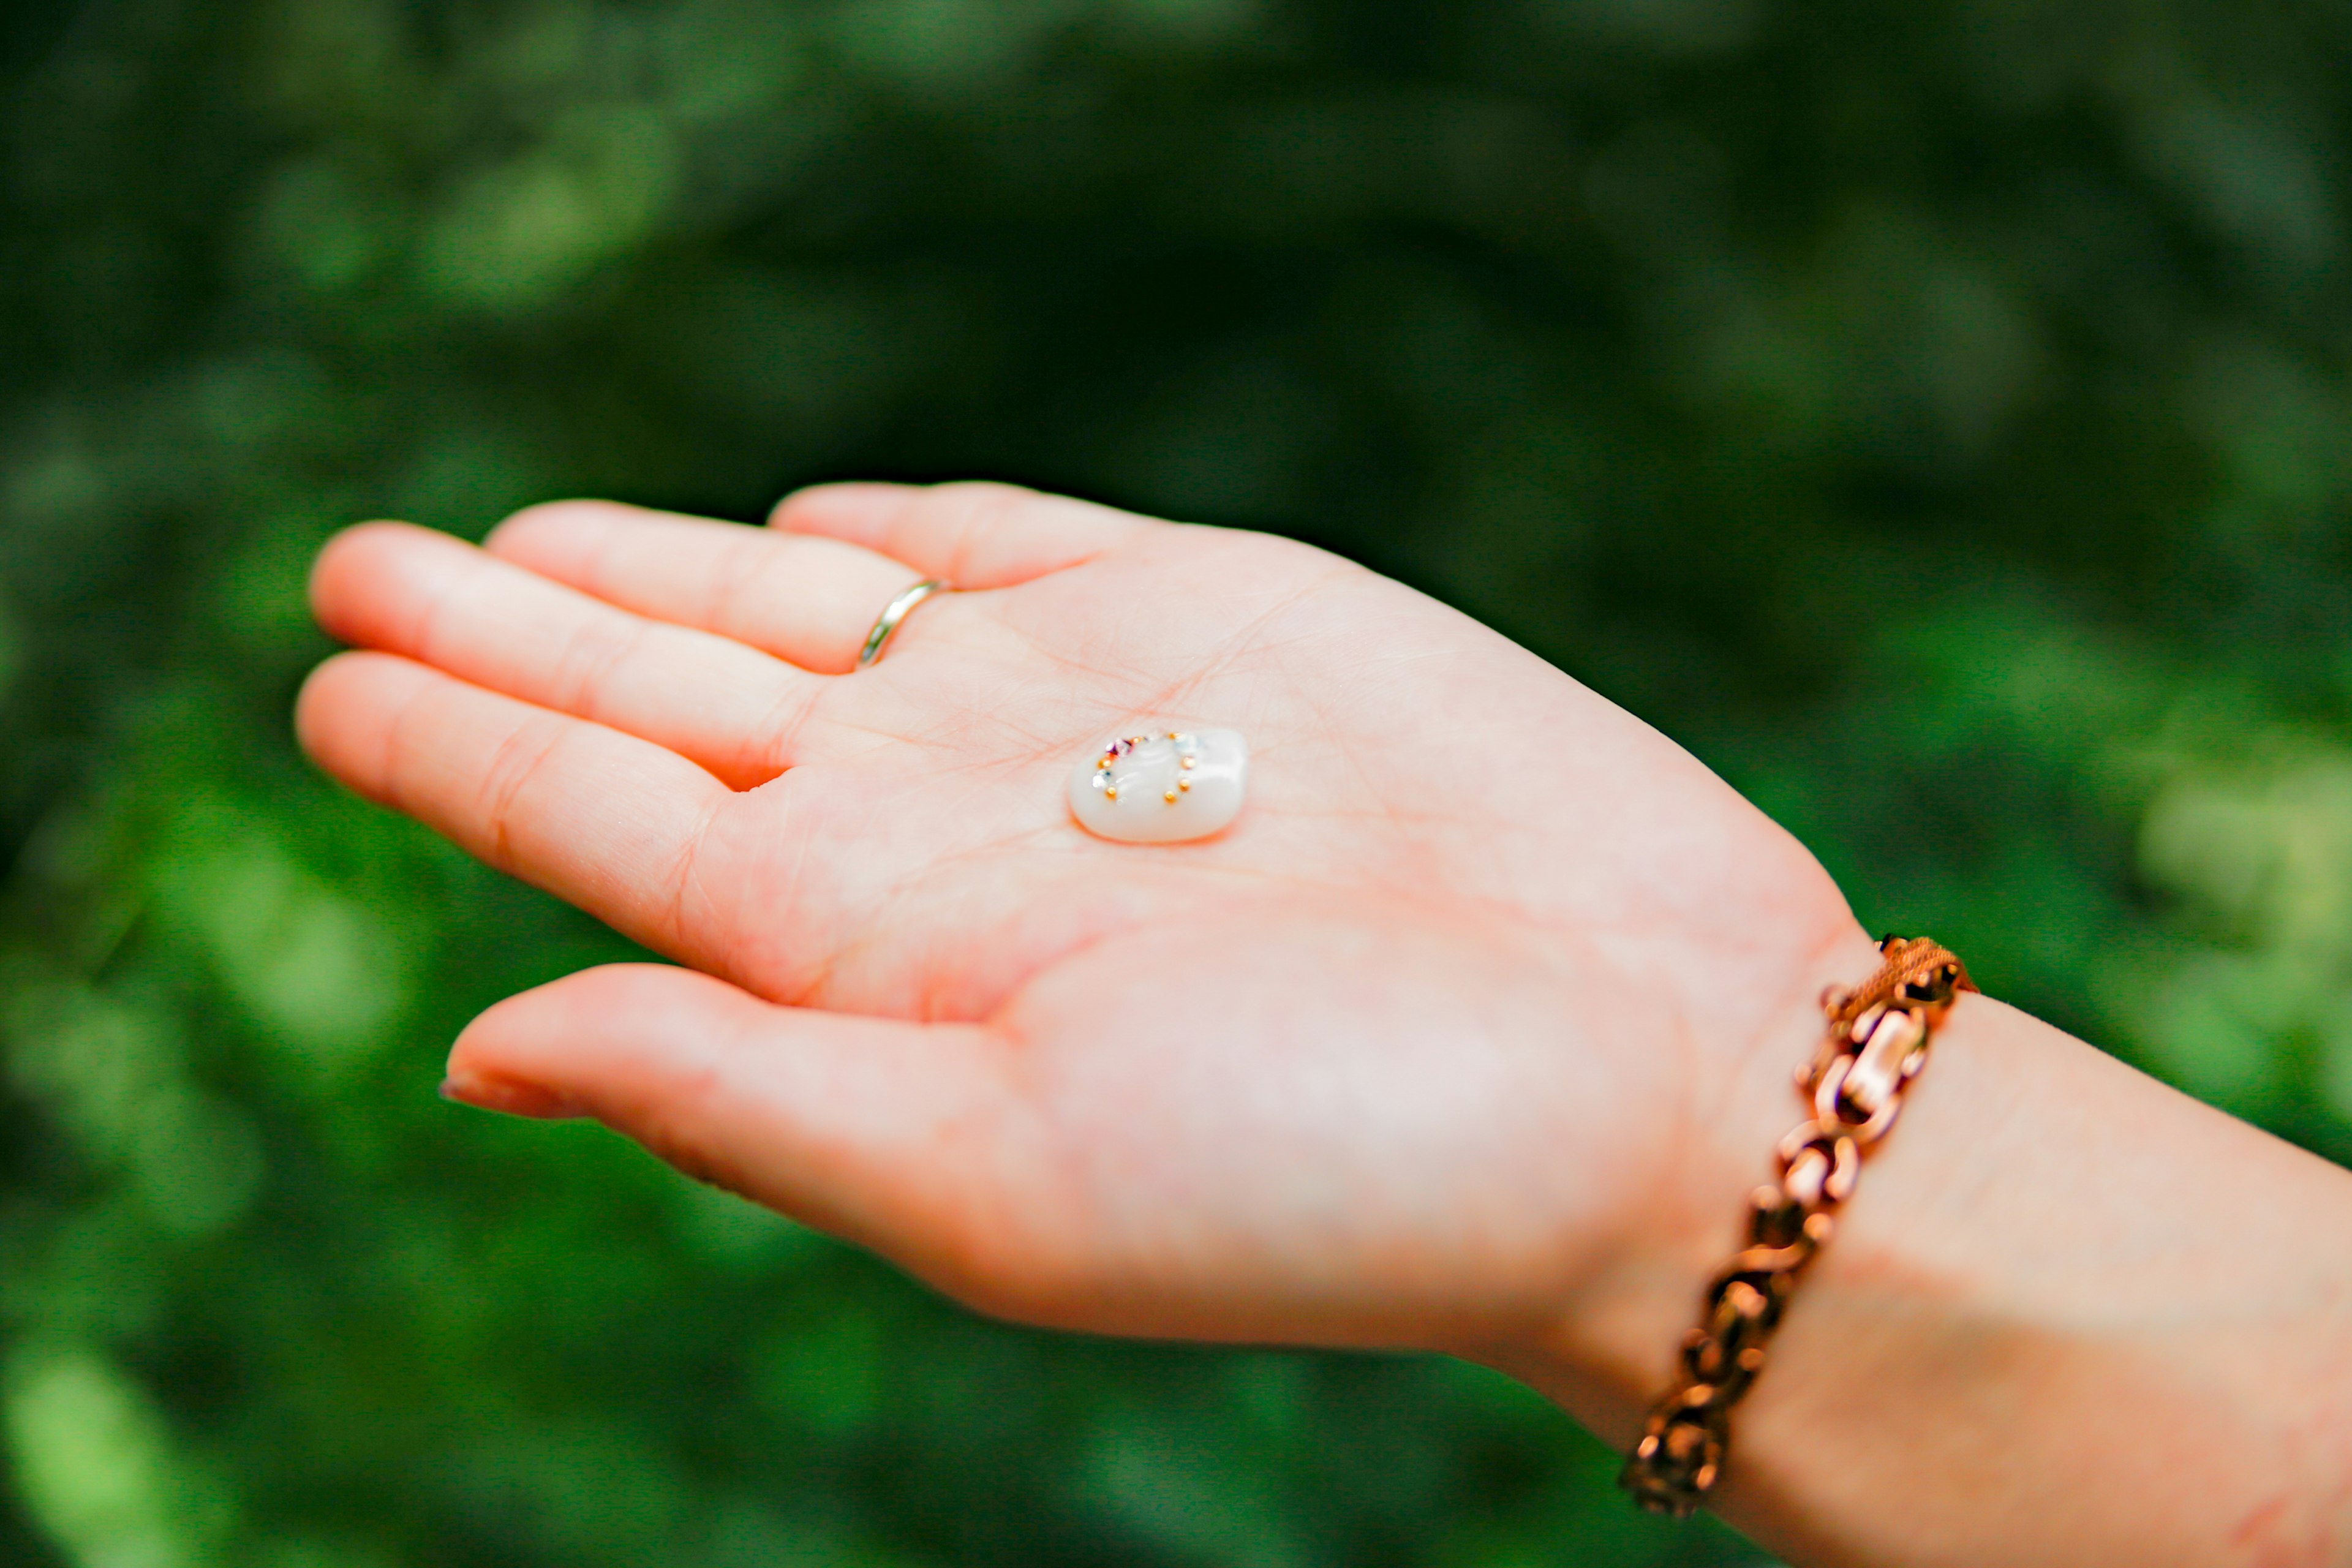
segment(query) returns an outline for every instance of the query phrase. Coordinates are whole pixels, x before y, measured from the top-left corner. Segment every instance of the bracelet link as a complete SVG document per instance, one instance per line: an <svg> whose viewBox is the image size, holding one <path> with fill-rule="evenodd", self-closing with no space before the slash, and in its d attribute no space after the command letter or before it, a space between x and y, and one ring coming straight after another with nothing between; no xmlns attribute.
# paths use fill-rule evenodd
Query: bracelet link
<svg viewBox="0 0 2352 1568"><path fill-rule="evenodd" d="M1856 988L1830 987L1822 998L1827 1026L1822 1047L1797 1074L1798 1086L1812 1102L1813 1117L1784 1136L1775 1152L1778 1180L1751 1193L1747 1246L1711 1280L1703 1321L1683 1342L1675 1384L1653 1407L1619 1481L1643 1510L1683 1517L1696 1510L1719 1478L1729 1445L1728 1415L1758 1377L1799 1275L1834 1232L1833 1209L1853 1194L1864 1152L1891 1128L1906 1089L1926 1062L1929 1039L1959 993L1976 989L1959 959L1929 939L1883 938L1881 970Z"/></svg>

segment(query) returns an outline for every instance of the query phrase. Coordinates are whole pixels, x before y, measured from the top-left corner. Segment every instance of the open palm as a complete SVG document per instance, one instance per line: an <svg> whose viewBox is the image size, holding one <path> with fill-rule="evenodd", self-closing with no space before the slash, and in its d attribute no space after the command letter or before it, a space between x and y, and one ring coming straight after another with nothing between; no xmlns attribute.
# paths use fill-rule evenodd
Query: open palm
<svg viewBox="0 0 2352 1568"><path fill-rule="evenodd" d="M1557 1311L1675 1176L1674 1131L1705 1120L1829 953L1850 970L1853 924L1833 885L1793 841L1664 738L1495 634L1412 591L1317 551L1265 536L1161 523L1006 488L839 486L803 493L765 531L587 502L534 508L478 549L397 524L354 529L329 547L313 583L321 621L364 648L321 667L300 704L304 743L336 775L687 965L598 969L508 1001L467 1030L450 1063L456 1093L526 1114L592 1113L690 1171L875 1247L984 1310L1073 1327L1192 1336L1477 1348ZM1135 725L1239 729L1254 752L1249 803L1225 833L1191 845L1116 845L1084 834L1062 799L1071 763ZM850 671L875 612L910 581L937 575L965 590L919 607L877 667ZM1777 1071L1801 1035L1765 1040Z"/></svg>

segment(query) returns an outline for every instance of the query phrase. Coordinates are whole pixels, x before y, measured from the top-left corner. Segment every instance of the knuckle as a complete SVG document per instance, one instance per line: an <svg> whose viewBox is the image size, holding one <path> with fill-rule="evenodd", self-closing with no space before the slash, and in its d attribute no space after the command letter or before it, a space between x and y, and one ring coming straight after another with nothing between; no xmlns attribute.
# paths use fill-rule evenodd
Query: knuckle
<svg viewBox="0 0 2352 1568"><path fill-rule="evenodd" d="M481 777L479 815L488 852L495 865L511 864L513 831L520 815L520 803L559 744L562 732L551 721L519 724L500 743Z"/></svg>
<svg viewBox="0 0 2352 1568"><path fill-rule="evenodd" d="M949 545L944 571L950 581L970 576L973 551L993 535L1000 534L1020 513L1038 499L1035 491L999 481L973 480L938 486L931 493L932 504L947 513L944 532Z"/></svg>
<svg viewBox="0 0 2352 1568"><path fill-rule="evenodd" d="M557 654L551 670L551 693L558 708L593 717L599 710L599 698L614 674L640 649L646 634L643 626L601 616L589 617L571 630Z"/></svg>

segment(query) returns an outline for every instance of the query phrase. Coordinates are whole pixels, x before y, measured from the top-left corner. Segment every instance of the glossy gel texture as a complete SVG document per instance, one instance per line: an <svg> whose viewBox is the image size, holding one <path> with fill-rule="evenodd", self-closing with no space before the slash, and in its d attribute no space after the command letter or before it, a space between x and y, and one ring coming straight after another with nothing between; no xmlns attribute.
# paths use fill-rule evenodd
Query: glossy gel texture
<svg viewBox="0 0 2352 1568"><path fill-rule="evenodd" d="M1083 828L1108 840L1134 843L1172 843L1208 837L1227 826L1243 808L1249 752L1244 737L1233 730L1149 731L1139 728L1090 752L1074 765L1066 786L1071 811Z"/></svg>

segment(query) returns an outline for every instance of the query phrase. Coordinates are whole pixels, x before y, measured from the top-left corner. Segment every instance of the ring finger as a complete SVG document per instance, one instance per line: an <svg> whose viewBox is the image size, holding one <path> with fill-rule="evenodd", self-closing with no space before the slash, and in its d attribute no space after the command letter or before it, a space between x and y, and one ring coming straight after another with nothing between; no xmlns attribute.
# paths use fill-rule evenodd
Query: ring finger
<svg viewBox="0 0 2352 1568"><path fill-rule="evenodd" d="M518 513L494 531L483 546L489 553L642 616L727 637L817 673L840 674L854 670L860 647L887 604L927 574L883 553L853 543L603 502L551 503ZM928 615L912 616L892 645L900 647Z"/></svg>

